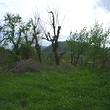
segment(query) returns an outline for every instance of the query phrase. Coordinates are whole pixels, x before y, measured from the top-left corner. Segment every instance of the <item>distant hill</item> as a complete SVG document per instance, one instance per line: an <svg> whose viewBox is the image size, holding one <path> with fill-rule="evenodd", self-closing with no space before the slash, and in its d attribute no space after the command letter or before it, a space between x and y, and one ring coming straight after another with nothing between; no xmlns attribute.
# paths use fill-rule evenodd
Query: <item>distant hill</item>
<svg viewBox="0 0 110 110"><path fill-rule="evenodd" d="M41 46L41 50L43 51L46 47L47 49L47 46Z"/></svg>
<svg viewBox="0 0 110 110"><path fill-rule="evenodd" d="M68 49L68 45L66 41L62 41L64 42L59 42L58 51L59 52L67 51ZM51 45L47 47L42 50L43 55L44 53L47 54L52 52L52 45Z"/></svg>

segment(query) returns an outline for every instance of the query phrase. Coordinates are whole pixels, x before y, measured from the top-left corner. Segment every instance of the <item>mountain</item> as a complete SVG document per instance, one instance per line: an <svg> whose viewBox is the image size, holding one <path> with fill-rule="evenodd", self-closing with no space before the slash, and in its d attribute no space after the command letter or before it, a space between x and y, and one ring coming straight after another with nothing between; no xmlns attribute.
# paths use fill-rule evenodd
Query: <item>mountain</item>
<svg viewBox="0 0 110 110"><path fill-rule="evenodd" d="M43 51L46 47L47 49L47 46L41 46L41 50Z"/></svg>
<svg viewBox="0 0 110 110"><path fill-rule="evenodd" d="M67 42L65 41L61 42L60 40L58 48L58 52L62 52L67 51L69 47L68 46ZM48 54L52 52L52 45L49 46L42 50L43 55L44 54Z"/></svg>

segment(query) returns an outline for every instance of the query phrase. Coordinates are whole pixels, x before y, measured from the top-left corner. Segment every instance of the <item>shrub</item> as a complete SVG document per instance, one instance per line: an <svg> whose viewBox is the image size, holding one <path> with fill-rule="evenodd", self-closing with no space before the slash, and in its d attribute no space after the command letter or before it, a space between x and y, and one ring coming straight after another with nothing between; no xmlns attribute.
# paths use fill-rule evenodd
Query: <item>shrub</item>
<svg viewBox="0 0 110 110"><path fill-rule="evenodd" d="M18 61L22 59L28 59L33 57L36 56L36 53L34 48L30 46L32 45L29 44L21 44L21 47L17 48L18 49L13 49L12 53L14 54L12 54L13 56L14 61Z"/></svg>
<svg viewBox="0 0 110 110"><path fill-rule="evenodd" d="M5 47L0 47L0 67L2 65L6 65L12 62L12 56L11 52L7 49L3 48Z"/></svg>
<svg viewBox="0 0 110 110"><path fill-rule="evenodd" d="M14 66L11 66L11 72L21 73L26 72L33 72L40 71L41 70L41 66L36 60L30 59L25 60L27 59L23 60L17 62L12 65Z"/></svg>
<svg viewBox="0 0 110 110"><path fill-rule="evenodd" d="M21 55L22 59L28 59L34 56L35 55L35 51L33 47L30 46L32 45L26 44L22 44L20 50Z"/></svg>

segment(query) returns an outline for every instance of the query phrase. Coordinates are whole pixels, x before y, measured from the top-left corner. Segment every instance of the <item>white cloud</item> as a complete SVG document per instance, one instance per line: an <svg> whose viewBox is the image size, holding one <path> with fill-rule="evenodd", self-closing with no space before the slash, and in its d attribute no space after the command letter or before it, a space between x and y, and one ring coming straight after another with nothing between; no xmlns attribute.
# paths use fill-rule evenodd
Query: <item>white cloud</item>
<svg viewBox="0 0 110 110"><path fill-rule="evenodd" d="M60 21L63 25L62 26L62 34L69 34L70 30L73 31L78 30L86 26L88 26L88 27L94 23L96 18L101 22L105 22L103 23L108 26L108 25L110 18L110 14L108 14L102 9L96 6L96 1L98 0L0 0L0 3L4 3L6 5L0 4L3 6L1 7L0 8L0 13L9 12L15 13L19 13L25 20L30 18L30 17L34 16L35 12L37 12L38 11L43 19L48 19L48 15L47 10L55 8L59 11L59 17ZM65 16L65 18L64 22L63 20L64 18ZM61 22L63 21L63 23Z"/></svg>

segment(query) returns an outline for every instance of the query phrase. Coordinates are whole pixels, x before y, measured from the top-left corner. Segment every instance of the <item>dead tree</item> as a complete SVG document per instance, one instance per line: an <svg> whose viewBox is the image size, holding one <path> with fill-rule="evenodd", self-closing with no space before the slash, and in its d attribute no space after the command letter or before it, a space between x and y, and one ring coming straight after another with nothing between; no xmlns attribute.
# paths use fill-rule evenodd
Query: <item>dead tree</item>
<svg viewBox="0 0 110 110"><path fill-rule="evenodd" d="M35 48L37 52L39 62L42 63L41 52L41 47L39 43L39 33L40 35L39 22L40 18L38 17L37 19L35 16L35 20L34 22L32 18L31 21L32 19L32 26L33 34L32 32L33 37L31 42L29 43L33 43L35 40Z"/></svg>
<svg viewBox="0 0 110 110"><path fill-rule="evenodd" d="M58 47L58 41L60 33L61 28L62 27L58 25L57 27L57 25L55 21L57 21L55 20L59 18L55 18L58 16L55 16L55 15L52 11L48 12L51 14L52 20L51 18L52 21L50 25L51 25L53 30L53 34L52 36L50 32L45 33L45 38L42 39L46 39L46 40L51 42L52 46L52 51L54 55L55 64L58 65L60 65L60 59L57 51Z"/></svg>

